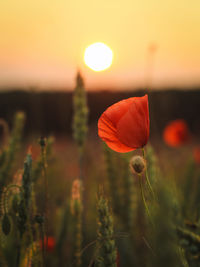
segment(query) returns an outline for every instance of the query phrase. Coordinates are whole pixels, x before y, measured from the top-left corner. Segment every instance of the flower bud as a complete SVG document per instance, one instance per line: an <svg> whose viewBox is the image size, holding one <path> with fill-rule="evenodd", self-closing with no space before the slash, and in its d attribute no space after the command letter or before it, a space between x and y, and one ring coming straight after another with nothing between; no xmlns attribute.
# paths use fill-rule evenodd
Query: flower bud
<svg viewBox="0 0 200 267"><path fill-rule="evenodd" d="M130 167L132 172L137 174L141 174L145 169L146 167L146 163L143 157L139 156L135 156L131 158L130 163Z"/></svg>

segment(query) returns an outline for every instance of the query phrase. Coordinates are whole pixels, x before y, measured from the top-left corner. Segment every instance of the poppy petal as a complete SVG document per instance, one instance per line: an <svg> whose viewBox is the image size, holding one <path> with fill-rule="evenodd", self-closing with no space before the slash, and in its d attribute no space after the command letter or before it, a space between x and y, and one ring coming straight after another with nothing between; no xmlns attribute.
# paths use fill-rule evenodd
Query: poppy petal
<svg viewBox="0 0 200 267"><path fill-rule="evenodd" d="M109 147L115 151L120 152L122 153L131 151L133 150L131 147L127 146L120 142L118 138L117 139L116 129L113 125L113 124L106 115L105 111L100 118L98 122L98 134L100 138L106 142Z"/></svg>
<svg viewBox="0 0 200 267"><path fill-rule="evenodd" d="M105 114L107 117L112 123L115 128L117 127L117 124L122 117L127 112L129 108L132 104L134 101L135 97L133 97L123 100L120 101L114 104L108 108L107 108L103 114Z"/></svg>
<svg viewBox="0 0 200 267"><path fill-rule="evenodd" d="M146 95L143 97L136 97L135 96L134 101L126 113L120 120L117 126L117 135L119 139L123 144L128 145L133 148L137 148L142 147L147 143L149 136L149 119L148 100L148 96Z"/></svg>
<svg viewBox="0 0 200 267"><path fill-rule="evenodd" d="M110 148L118 152L128 152L144 146L147 143L149 135L149 121L148 100L148 96L146 95L143 97L133 97L120 101L113 105L108 108L101 116L98 122L98 133L101 138L105 141Z"/></svg>
<svg viewBox="0 0 200 267"><path fill-rule="evenodd" d="M169 123L165 128L163 134L163 138L167 145L174 147L177 147L182 145L188 142L189 140L189 130L186 122L182 119L178 119Z"/></svg>

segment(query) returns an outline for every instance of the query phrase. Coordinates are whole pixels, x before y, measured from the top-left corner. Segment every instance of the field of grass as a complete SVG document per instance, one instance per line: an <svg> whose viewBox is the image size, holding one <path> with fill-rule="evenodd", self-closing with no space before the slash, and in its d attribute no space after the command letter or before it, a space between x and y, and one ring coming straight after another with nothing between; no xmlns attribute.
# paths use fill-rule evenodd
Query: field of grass
<svg viewBox="0 0 200 267"><path fill-rule="evenodd" d="M10 128L5 120L1 120L2 134L0 161L0 214L1 218L0 237L0 266L19 267L85 266L112 267L116 266L135 267L200 267L200 153L198 149L194 150L198 145L198 137L192 136L188 130L188 138L182 138L180 143L175 146L166 145L166 140L157 139L155 134L143 149L139 148L128 153L119 153L112 150L98 137L96 128L88 130L88 113L86 95L81 77L79 75L73 100L74 110L72 118L73 128L73 136L61 136L57 138L52 136L43 136L39 138L34 135L24 138L24 128L26 124L26 114L22 112L17 112ZM142 173L138 173L138 164L135 165L134 156L139 156L139 167Z"/></svg>

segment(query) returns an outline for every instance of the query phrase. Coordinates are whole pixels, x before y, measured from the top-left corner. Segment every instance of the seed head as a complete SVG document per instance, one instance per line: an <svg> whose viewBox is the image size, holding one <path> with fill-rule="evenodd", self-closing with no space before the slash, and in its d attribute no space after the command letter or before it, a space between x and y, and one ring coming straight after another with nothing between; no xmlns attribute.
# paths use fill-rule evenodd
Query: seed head
<svg viewBox="0 0 200 267"><path fill-rule="evenodd" d="M141 174L145 169L146 167L146 163L143 157L139 156L135 156L131 158L130 163L130 167L132 172L137 174Z"/></svg>

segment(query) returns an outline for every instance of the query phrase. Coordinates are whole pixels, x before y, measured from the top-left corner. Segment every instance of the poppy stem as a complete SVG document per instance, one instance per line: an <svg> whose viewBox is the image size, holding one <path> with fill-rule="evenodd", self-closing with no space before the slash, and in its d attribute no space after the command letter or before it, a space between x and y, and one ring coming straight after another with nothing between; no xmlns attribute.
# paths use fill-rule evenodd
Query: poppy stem
<svg viewBox="0 0 200 267"><path fill-rule="evenodd" d="M148 206L145 198L142 184L142 177L139 175L140 176L139 179L141 194L142 198L146 211L149 218L153 225L154 225L152 219Z"/></svg>
<svg viewBox="0 0 200 267"><path fill-rule="evenodd" d="M156 200L155 194L150 182L148 175L147 166L145 170L145 174L147 182L147 183L151 192L153 196L154 200ZM144 148L142 148L143 157L145 160L145 152Z"/></svg>

